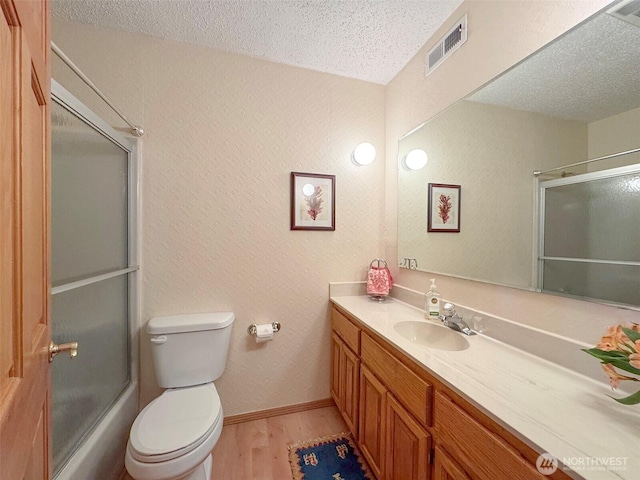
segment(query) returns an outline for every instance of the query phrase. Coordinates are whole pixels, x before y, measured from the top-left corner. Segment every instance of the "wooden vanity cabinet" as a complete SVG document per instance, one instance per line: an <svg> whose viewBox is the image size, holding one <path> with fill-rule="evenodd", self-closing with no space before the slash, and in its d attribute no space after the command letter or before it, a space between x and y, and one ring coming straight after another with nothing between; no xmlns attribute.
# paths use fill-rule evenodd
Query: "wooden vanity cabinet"
<svg viewBox="0 0 640 480"><path fill-rule="evenodd" d="M332 338L331 390L331 394L338 408L342 414L349 429L357 440L358 434L358 415L359 387L360 360L334 332Z"/></svg>
<svg viewBox="0 0 640 480"><path fill-rule="evenodd" d="M464 470L439 446L436 446L434 450L434 469L433 480L471 480Z"/></svg>
<svg viewBox="0 0 640 480"><path fill-rule="evenodd" d="M368 335L362 333L361 329L334 307L332 311L331 370L331 393L371 470L379 480L430 480L429 452L431 448L431 436L424 426L431 422L431 385L418 376Z"/></svg>
<svg viewBox="0 0 640 480"><path fill-rule="evenodd" d="M430 477L429 453L431 446L431 436L398 401L378 379L367 366L361 365L359 442L360 448L371 469L378 479L395 480L428 480Z"/></svg>
<svg viewBox="0 0 640 480"><path fill-rule="evenodd" d="M493 480L498 479L521 480L569 480L569 476L559 468L553 475L541 475L535 466L538 453L431 374L428 369L413 360L392 344L334 306L332 310L332 394L362 453L378 480Z"/></svg>
<svg viewBox="0 0 640 480"><path fill-rule="evenodd" d="M384 462L385 470L384 478L388 480L426 480L430 478L429 453L431 449L431 436L402 406L391 394L387 394L386 418L385 427L385 458Z"/></svg>
<svg viewBox="0 0 640 480"><path fill-rule="evenodd" d="M361 368L360 386L359 443L361 451L374 475L379 479L383 478L384 464L386 456L385 445L385 430L387 410L387 389L364 364Z"/></svg>
<svg viewBox="0 0 640 480"><path fill-rule="evenodd" d="M356 440L358 439L359 386L360 382L360 360L359 356L360 342L360 330L348 320L338 311L334 309L332 313L331 368L331 394L346 423Z"/></svg>
<svg viewBox="0 0 640 480"><path fill-rule="evenodd" d="M396 356L368 334L363 332L361 336L361 372L360 441L363 451L368 451L367 460L375 462L374 471L379 479L390 480L427 480L431 478L431 468L429 464L429 453L431 446L431 436L425 427L431 423L432 387L430 383L410 369ZM379 458L371 459L371 447L369 438L363 436L363 432L373 433L374 429L380 436L380 441L375 444L379 450ZM378 415L378 425L370 425L376 416L373 411ZM373 402L365 397L375 398L376 408L372 408Z"/></svg>
<svg viewBox="0 0 640 480"><path fill-rule="evenodd" d="M430 426L432 419L431 409L432 401L432 382L426 380L407 367L403 361L366 333L361 335L361 360L363 365L367 365L372 372L415 418L423 425Z"/></svg>
<svg viewBox="0 0 640 480"><path fill-rule="evenodd" d="M523 457L522 453L515 448L502 437L482 424L467 411L458 405L443 391L438 391L435 396L435 434L441 447L467 472L473 473L473 477L482 480L493 480L497 478L508 478L512 480L542 480L556 477L541 474L532 463ZM557 478L567 478L560 470ZM487 417L477 411L477 416Z"/></svg>

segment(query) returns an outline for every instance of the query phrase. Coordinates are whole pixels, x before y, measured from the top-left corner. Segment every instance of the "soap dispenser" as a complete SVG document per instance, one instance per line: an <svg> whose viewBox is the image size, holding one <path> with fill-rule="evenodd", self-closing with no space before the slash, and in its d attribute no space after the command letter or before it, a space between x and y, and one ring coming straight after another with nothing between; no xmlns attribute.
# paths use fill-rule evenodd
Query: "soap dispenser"
<svg viewBox="0 0 640 480"><path fill-rule="evenodd" d="M439 317L440 313L441 296L438 292L435 283L435 279L430 279L431 285L429 291L426 295L426 309L427 318L435 319Z"/></svg>

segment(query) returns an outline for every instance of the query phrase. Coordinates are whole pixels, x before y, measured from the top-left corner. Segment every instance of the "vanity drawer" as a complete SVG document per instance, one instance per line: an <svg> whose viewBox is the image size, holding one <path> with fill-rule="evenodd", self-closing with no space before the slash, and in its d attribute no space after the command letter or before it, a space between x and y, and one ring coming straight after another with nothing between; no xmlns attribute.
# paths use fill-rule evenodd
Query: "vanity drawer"
<svg viewBox="0 0 640 480"><path fill-rule="evenodd" d="M367 335L362 333L361 359L403 405L411 413L423 424L429 426L431 425L431 401L433 387L413 372L398 359Z"/></svg>
<svg viewBox="0 0 640 480"><path fill-rule="evenodd" d="M360 329L349 320L335 308L332 308L332 328L342 339L345 343L356 355L360 355Z"/></svg>
<svg viewBox="0 0 640 480"><path fill-rule="evenodd" d="M464 410L457 405L447 396L437 391L435 397L435 429L437 441L451 455L468 471L472 471L479 479L492 480L497 478L515 480L548 480L557 476L544 476L515 449L499 436L482 425Z"/></svg>

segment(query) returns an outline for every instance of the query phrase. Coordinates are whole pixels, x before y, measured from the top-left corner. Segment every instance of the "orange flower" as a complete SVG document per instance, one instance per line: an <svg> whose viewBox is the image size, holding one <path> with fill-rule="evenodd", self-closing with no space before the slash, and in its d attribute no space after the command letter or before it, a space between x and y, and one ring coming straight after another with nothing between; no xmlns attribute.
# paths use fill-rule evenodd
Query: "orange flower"
<svg viewBox="0 0 640 480"><path fill-rule="evenodd" d="M600 360L602 369L609 378L611 387L614 391L619 385L621 381L629 381L640 382L640 378L632 377L617 372L616 367L623 371L627 371L640 377L640 324L635 323L626 328L619 325L609 327L595 348L583 349L583 351ZM635 405L640 404L640 390L635 393L623 398L612 398L623 405Z"/></svg>
<svg viewBox="0 0 640 480"><path fill-rule="evenodd" d="M631 341L623 331L621 325L607 327L608 329L607 334L601 338L599 343L595 347L604 351L610 351L617 350L624 351L619 347L623 347L627 344L631 344ZM637 331L638 324L634 324L631 328Z"/></svg>
<svg viewBox="0 0 640 480"><path fill-rule="evenodd" d="M610 382L612 389L616 389L618 387L620 380L634 380L634 378L619 374L614 368L612 364L601 364L602 368L607 375L609 376Z"/></svg>
<svg viewBox="0 0 640 480"><path fill-rule="evenodd" d="M629 356L629 362L631 366L637 369L640 369L640 354L638 353L634 353L630 355ZM637 341L636 344L638 343Z"/></svg>

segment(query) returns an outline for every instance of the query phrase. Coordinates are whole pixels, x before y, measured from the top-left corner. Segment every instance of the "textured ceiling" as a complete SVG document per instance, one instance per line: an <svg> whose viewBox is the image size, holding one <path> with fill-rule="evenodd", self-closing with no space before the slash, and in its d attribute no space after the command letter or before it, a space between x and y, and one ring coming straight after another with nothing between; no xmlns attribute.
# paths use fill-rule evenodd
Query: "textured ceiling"
<svg viewBox="0 0 640 480"><path fill-rule="evenodd" d="M493 104L588 123L608 117L640 106L640 28L636 26L606 14L602 14L565 35L469 97L471 101Z"/></svg>
<svg viewBox="0 0 640 480"><path fill-rule="evenodd" d="M409 61L460 4L461 0L151 0L51 0L53 16L62 19L199 45L310 69L383 84L387 84Z"/></svg>

